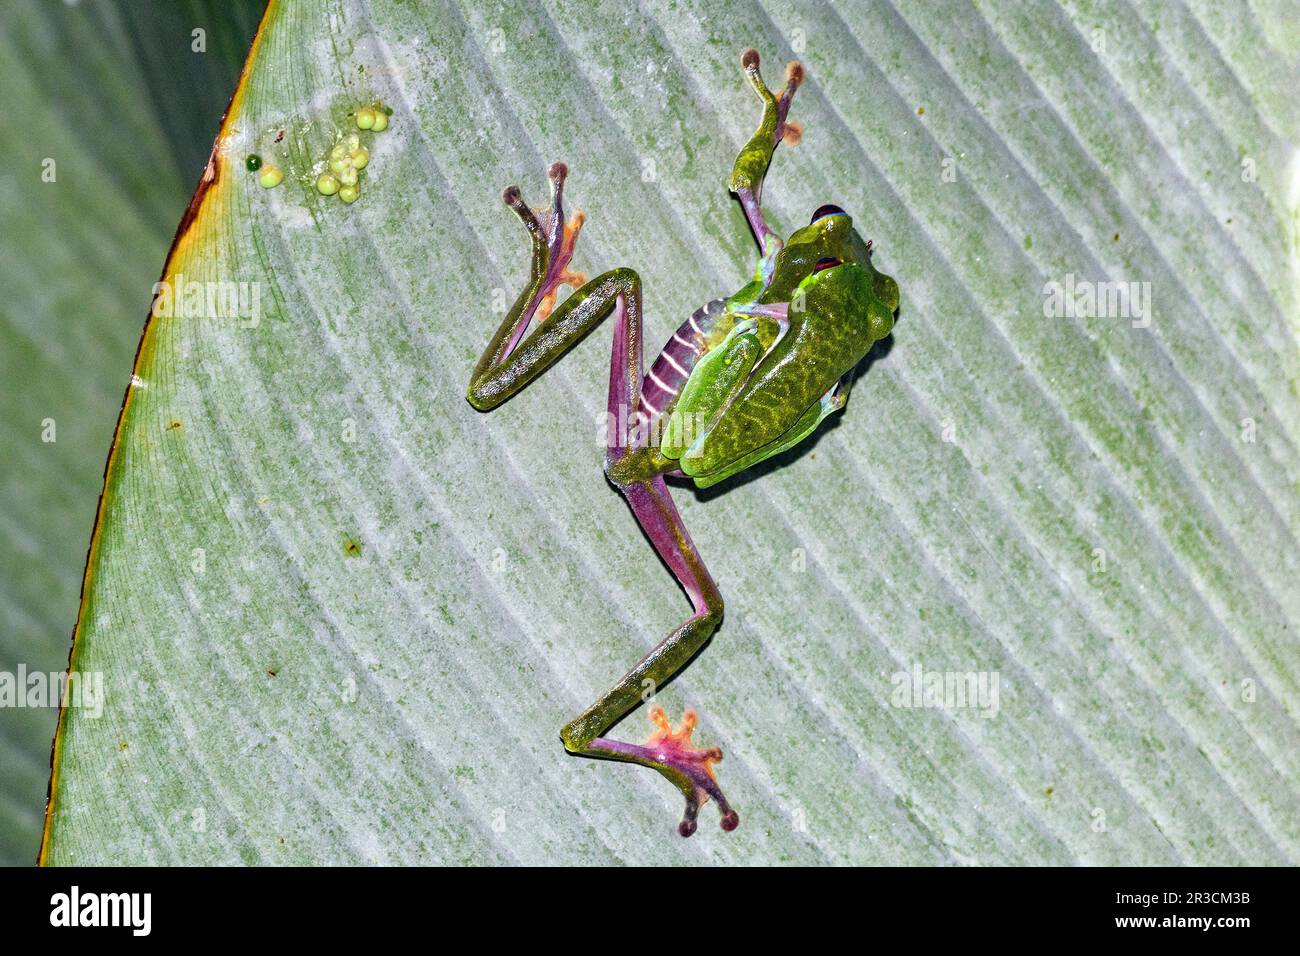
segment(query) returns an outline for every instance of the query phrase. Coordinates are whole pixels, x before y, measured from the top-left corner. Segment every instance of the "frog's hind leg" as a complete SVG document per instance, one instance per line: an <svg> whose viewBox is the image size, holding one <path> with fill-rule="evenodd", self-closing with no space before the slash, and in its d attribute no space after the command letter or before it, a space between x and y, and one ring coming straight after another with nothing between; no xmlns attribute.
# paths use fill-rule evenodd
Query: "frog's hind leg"
<svg viewBox="0 0 1300 956"><path fill-rule="evenodd" d="M635 293L639 300L639 279L631 269L614 269L587 282L585 276L568 269L584 216L580 211L566 221L563 206L563 187L568 172L564 164L556 162L549 168L553 197L550 209L534 210L525 203L517 186L506 188L502 198L526 227L531 241L531 268L528 282L486 346L472 374L467 393L468 401L482 412L493 409L525 387L593 329L611 312L618 297ZM555 308L559 285L582 286ZM525 338L535 318L538 324Z"/></svg>
<svg viewBox="0 0 1300 956"><path fill-rule="evenodd" d="M699 806L711 798L718 804L723 830L734 830L740 818L727 801L716 780L712 765L723 758L718 748L697 749L690 738L698 717L693 709L685 712L681 729L674 733L662 708L655 704L648 713L657 730L644 744L632 744L601 736L641 703L643 691L659 689L693 657L714 633L723 615L723 600L681 521L661 475L619 485L643 530L690 598L695 613L675 629L596 702L560 732L567 749L576 753L633 762L657 770L680 790L686 799L685 814L677 830L684 837L694 833Z"/></svg>
<svg viewBox="0 0 1300 956"><path fill-rule="evenodd" d="M715 778L712 765L723 758L718 748L696 748L690 738L698 717L693 710L686 710L681 730L674 731L661 707L653 706L649 713L656 732L643 744L631 744L601 736L641 703L643 691L660 687L685 666L715 631L723 615L723 600L680 517L663 478L664 471L676 466L650 448L638 446L636 436L626 432L611 443L607 456L606 474L625 496L639 524L690 599L695 613L667 636L602 697L562 729L561 736L570 752L636 763L657 770L683 793L687 806L678 830L683 837L694 833L699 806L711 798L719 805L723 830L735 830L740 818L728 803ZM642 364L639 313L629 308L631 300L619 299L611 365L608 410L612 421L627 420L626 410L638 407Z"/></svg>

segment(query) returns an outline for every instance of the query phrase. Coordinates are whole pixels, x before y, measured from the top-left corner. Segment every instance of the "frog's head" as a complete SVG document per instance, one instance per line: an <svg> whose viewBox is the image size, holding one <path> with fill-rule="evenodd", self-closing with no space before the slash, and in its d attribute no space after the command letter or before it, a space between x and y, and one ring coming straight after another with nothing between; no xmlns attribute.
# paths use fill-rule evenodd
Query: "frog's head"
<svg viewBox="0 0 1300 956"><path fill-rule="evenodd" d="M762 297L763 302L789 302L801 285L806 290L813 284L826 286L825 291L846 285L851 280L856 286L866 280L871 296L891 314L898 308L899 292L895 279L876 270L871 262L872 242L861 237L854 228L852 218L839 205L825 204L815 210L808 225L795 231L777 257L771 280Z"/></svg>

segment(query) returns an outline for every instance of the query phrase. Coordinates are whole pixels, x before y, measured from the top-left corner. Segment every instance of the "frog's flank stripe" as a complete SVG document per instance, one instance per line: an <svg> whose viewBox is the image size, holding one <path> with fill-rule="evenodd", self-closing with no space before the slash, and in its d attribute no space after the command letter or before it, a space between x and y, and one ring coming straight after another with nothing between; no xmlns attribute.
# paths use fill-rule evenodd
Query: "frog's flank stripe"
<svg viewBox="0 0 1300 956"><path fill-rule="evenodd" d="M676 343L670 346L666 346L660 357L665 361L678 373L683 376L689 377L689 371L681 366L672 356L670 349L676 347ZM698 350L691 346L691 351L698 355Z"/></svg>
<svg viewBox="0 0 1300 956"><path fill-rule="evenodd" d="M648 379L661 391L669 393L673 392L673 387L660 379L653 369L648 374Z"/></svg>
<svg viewBox="0 0 1300 956"><path fill-rule="evenodd" d="M719 319L726 314L725 299L716 299L696 310L674 333L657 357L644 377L637 415L642 422L658 417L665 410L670 408L688 379L697 361L707 350L707 343Z"/></svg>

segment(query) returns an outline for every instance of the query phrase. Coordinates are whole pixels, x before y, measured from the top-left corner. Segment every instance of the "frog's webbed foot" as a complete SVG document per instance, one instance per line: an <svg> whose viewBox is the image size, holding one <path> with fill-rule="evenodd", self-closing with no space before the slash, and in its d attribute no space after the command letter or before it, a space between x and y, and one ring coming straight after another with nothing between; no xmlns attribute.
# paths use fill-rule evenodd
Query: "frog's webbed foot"
<svg viewBox="0 0 1300 956"><path fill-rule="evenodd" d="M557 302L559 286L566 285L576 290L587 282L587 275L567 269L580 231L585 221L585 213L578 209L566 222L563 205L563 187L567 174L567 166L560 161L549 166L548 175L551 183L552 203L549 208L533 209L526 205L517 186L510 186L503 194L503 200L514 210L530 233L541 233L545 262L540 264L545 271L537 295L534 315L538 322L544 321L552 312Z"/></svg>
<svg viewBox="0 0 1300 956"><path fill-rule="evenodd" d="M739 816L727 801L716 780L712 765L722 760L722 751L717 747L700 749L694 746L691 736L699 718L695 710L688 708L684 713L680 730L675 731L661 706L655 704L650 708L649 717L657 729L642 746L603 738L593 739L588 747L594 752L642 764L658 770L681 790L686 800L684 816L678 827L679 834L687 838L696 831L699 808L711 798L717 803L721 814L721 828L726 831L735 830L739 824Z"/></svg>

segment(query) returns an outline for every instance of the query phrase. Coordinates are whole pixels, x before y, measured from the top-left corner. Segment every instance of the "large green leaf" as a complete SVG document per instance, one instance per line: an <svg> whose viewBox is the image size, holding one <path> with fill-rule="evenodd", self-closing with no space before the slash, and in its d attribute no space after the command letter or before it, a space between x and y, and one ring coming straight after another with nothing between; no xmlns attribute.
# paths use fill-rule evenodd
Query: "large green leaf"
<svg viewBox="0 0 1300 956"><path fill-rule="evenodd" d="M0 556L1 673L63 671L113 421L130 375L130 364L160 265L201 171L262 8L255 0L66 3L25 0L6 4L0 34L0 76L9 106L0 112L0 216L6 249L0 259L0 375L0 441L6 454L0 524L6 544ZM53 709L0 709L0 864L32 863L38 849L55 718Z"/></svg>
<svg viewBox="0 0 1300 956"><path fill-rule="evenodd" d="M59 740L49 862L902 862L1279 863L1300 857L1298 446L1294 204L1297 37L1289 9L1203 3L1189 11L1156 5L836 5L505 3L334 2L273 4L222 137L213 179L166 271L172 279L255 283L262 319L158 318L147 328L109 472L72 663L108 681L103 717L69 709ZM557 731L687 612L601 468L597 425L609 347L606 328L503 409L483 417L462 400L471 364L527 272L525 236L497 198L511 180L539 203L548 160L570 163L570 198L590 215L577 258L590 271L628 264L646 283L649 341L659 343L697 304L741 285L754 253L724 176L758 115L736 61L747 45L775 64L798 54L809 75L794 103L805 143L778 153L765 199L785 233L825 201L846 205L903 291L893 347L860 378L846 414L811 447L710 493L677 492L682 512L729 602L716 640L659 699L702 709L700 736L728 753L719 773L743 819L735 834L706 823L690 842L671 835L680 797L654 773L564 755ZM354 207L315 195L306 172L356 105L378 98L394 107ZM1150 282L1149 320L1044 317L1046 282ZM996 675L998 709L899 707L893 676L914 669ZM241 166L283 126L288 182L268 193ZM640 712L617 733L641 737Z"/></svg>

